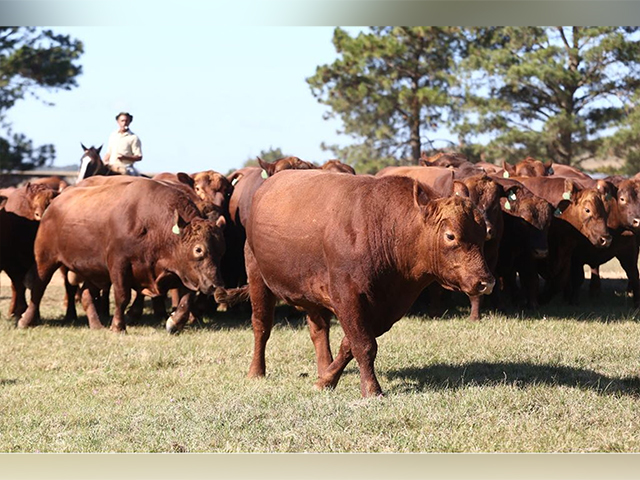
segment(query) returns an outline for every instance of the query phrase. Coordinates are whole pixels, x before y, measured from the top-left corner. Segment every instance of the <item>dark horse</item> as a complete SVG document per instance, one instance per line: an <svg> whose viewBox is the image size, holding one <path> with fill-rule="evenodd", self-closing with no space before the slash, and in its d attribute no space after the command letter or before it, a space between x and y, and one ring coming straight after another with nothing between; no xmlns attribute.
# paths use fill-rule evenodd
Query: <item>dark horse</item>
<svg viewBox="0 0 640 480"><path fill-rule="evenodd" d="M100 153L102 146L96 148L92 146L88 148L81 143L81 145L84 151L80 161L80 170L77 177L76 183L77 183L86 178L97 175L107 176L112 175L119 175L121 174L110 169L109 166L104 164L100 156Z"/></svg>

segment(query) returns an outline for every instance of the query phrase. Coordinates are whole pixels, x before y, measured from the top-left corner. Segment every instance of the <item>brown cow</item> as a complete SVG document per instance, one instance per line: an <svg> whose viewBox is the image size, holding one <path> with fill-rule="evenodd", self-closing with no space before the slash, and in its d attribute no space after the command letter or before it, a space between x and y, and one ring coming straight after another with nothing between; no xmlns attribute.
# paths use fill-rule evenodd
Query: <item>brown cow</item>
<svg viewBox="0 0 640 480"><path fill-rule="evenodd" d="M544 292L541 298L541 303L547 303L558 291L564 291L570 281L571 263L572 254L582 235L597 248L605 248L610 246L612 239L607 227L607 216L601 196L596 189L581 189L572 179L550 176L548 177L521 177L517 179L536 195L546 200L556 208L549 230L549 255L546 260L542 262L541 273L546 280Z"/></svg>
<svg viewBox="0 0 640 480"><path fill-rule="evenodd" d="M538 308L539 282L536 262L548 256L548 232L553 216L554 209L549 202L535 195L519 182L512 179L499 176L491 176L495 181L501 184L507 193L506 197L501 199L501 205L504 222L504 233L501 240L497 268L497 276L501 279L502 289L511 299L513 303L519 306L520 300L524 300L526 308ZM519 275L521 288L524 292L524 299L520 297L516 279Z"/></svg>
<svg viewBox="0 0 640 480"><path fill-rule="evenodd" d="M355 175L356 174L355 170L351 166L340 161L341 160L333 159L325 162L320 168L321 170L331 171L339 173L346 173Z"/></svg>
<svg viewBox="0 0 640 480"><path fill-rule="evenodd" d="M40 184L45 185L55 191L60 193L70 185L59 176L49 176L51 177L46 177L35 179L30 180L30 183L35 184Z"/></svg>
<svg viewBox="0 0 640 480"><path fill-rule="evenodd" d="M54 271L62 265L74 272L91 285L101 289L113 284L115 300L115 310L111 327L113 331L125 331L124 311L130 299L131 288L152 296L160 295L169 288L182 285L190 290L211 294L220 283L217 264L224 251L222 228L225 224L222 217L215 223L204 218L185 194L176 189L148 179L138 177L127 183L116 180L92 187L75 187L66 191L51 203L41 224L34 246L37 267L31 301L27 310L17 324L22 328L30 326L39 316L39 305L46 287ZM172 333L181 329L187 319L191 293L185 292L175 316L167 321L167 330ZM91 292L87 290L82 293L88 307L87 316L92 328L102 328L92 303Z"/></svg>
<svg viewBox="0 0 640 480"><path fill-rule="evenodd" d="M422 290L435 280L451 289L459 289L470 295L489 294L495 282L481 253L487 229L480 213L470 200L456 197L432 200L430 190L411 179L393 176L380 178L311 172L283 172L267 180L256 193L247 227L246 257L255 344L249 375L253 377L265 375L265 347L272 328L276 296L306 310L317 357L319 377L316 388L335 387L345 366L355 357L360 369L362 396L381 395L381 389L374 372L377 344L376 339L403 316ZM345 333L337 358L333 360L329 346L329 321L331 313L336 315Z"/></svg>
<svg viewBox="0 0 640 480"><path fill-rule="evenodd" d="M0 257L0 271L5 271L12 281L12 298L9 310L9 316L17 318L27 309L26 298L26 286L27 274L34 264L33 247L40 220L52 200L59 194L45 185L27 183L25 186L18 188L11 192L4 203L3 214L3 228L11 232L7 237L5 232Z"/></svg>
<svg viewBox="0 0 640 480"><path fill-rule="evenodd" d="M499 199L505 195L505 191L500 185L483 173L470 176L462 175L462 180L454 180L457 174L463 173L456 169L440 167L414 167L388 167L380 171L377 176L399 175L410 177L431 188L441 197L447 197L454 194L469 197L482 213L487 229L487 235L484 250L485 258L490 269L494 274L498 258L499 246L503 231L503 219ZM471 297L471 309L470 320L478 320L480 316L480 297ZM437 289L434 285L432 290L434 296L432 300L436 301Z"/></svg>

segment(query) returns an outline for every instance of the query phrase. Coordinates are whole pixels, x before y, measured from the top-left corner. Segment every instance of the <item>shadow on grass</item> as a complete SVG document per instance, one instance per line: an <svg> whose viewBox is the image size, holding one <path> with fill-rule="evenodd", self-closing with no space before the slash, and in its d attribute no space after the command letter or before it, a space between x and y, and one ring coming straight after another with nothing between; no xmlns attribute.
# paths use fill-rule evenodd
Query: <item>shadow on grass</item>
<svg viewBox="0 0 640 480"><path fill-rule="evenodd" d="M417 390L459 389L471 386L490 386L507 385L522 388L538 385L563 386L595 391L600 394L621 394L633 396L640 396L640 378L619 378L605 376L591 370L562 366L526 363L518 363L502 362L498 363L484 362L475 362L457 366L438 364L423 368L410 368L395 370L383 373L387 378L408 381L413 385L407 385L405 390Z"/></svg>
<svg viewBox="0 0 640 480"><path fill-rule="evenodd" d="M251 308L240 307L224 312L214 312L204 315L186 327L190 329L221 330L236 329L251 329ZM297 329L306 328L306 314L288 305L283 304L276 307L274 325ZM164 331L167 318L158 318L152 314L150 305L145 305L145 314L136 319L126 316L127 326L148 327ZM45 318L37 324L65 328L88 328L88 319L82 312L81 306L78 312L78 318L74 320L66 320L61 317L55 318ZM106 328L110 328L111 318L101 317L101 323ZM113 314L113 307L110 313Z"/></svg>

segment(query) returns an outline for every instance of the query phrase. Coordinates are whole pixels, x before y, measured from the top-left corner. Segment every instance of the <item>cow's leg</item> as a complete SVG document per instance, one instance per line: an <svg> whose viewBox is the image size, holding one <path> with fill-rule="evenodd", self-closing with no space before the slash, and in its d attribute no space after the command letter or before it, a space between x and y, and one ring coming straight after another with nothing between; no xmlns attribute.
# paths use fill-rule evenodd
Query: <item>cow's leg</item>
<svg viewBox="0 0 640 480"><path fill-rule="evenodd" d="M310 312L307 316L307 320L310 330L310 334L315 350L317 365L317 370L319 377L326 370L333 360L331 351L329 338L331 314L328 312Z"/></svg>
<svg viewBox="0 0 640 480"><path fill-rule="evenodd" d="M138 320L142 317L144 306L144 295L140 291L136 291L135 297L131 305L127 311L127 316L132 319Z"/></svg>
<svg viewBox="0 0 640 480"><path fill-rule="evenodd" d="M539 277L535 261L531 258L521 263L519 273L522 286L521 290L524 294L526 298L526 308L536 309L538 308L539 286Z"/></svg>
<svg viewBox="0 0 640 480"><path fill-rule="evenodd" d="M179 333L184 327L190 316L194 293L185 288L181 288L179 292L180 298L175 310L172 313L166 323L166 329L168 333L173 334Z"/></svg>
<svg viewBox="0 0 640 480"><path fill-rule="evenodd" d="M152 301L151 299L154 314L154 318L159 319L163 319L167 317L167 314L165 302L165 294L156 297L152 297Z"/></svg>
<svg viewBox="0 0 640 480"><path fill-rule="evenodd" d="M601 278L599 272L599 267L591 268L591 279L589 285L589 292L590 296L598 296L601 291Z"/></svg>
<svg viewBox="0 0 640 480"><path fill-rule="evenodd" d="M471 306L471 310L469 319L473 321L478 321L480 318L480 310L482 299L482 295L476 295L472 296L468 296L470 300Z"/></svg>
<svg viewBox="0 0 640 480"><path fill-rule="evenodd" d="M87 316L89 327L91 329L100 329L104 328L101 322L93 299L99 294L99 289L85 281L81 288L81 302Z"/></svg>
<svg viewBox="0 0 640 480"><path fill-rule="evenodd" d="M65 267L61 267L60 270L64 283L65 291L64 305L65 309L65 315L64 319L68 321L72 321L77 320L77 313L75 301L76 296L78 289L77 285L73 285L69 280L68 275L68 271Z"/></svg>
<svg viewBox="0 0 640 480"><path fill-rule="evenodd" d="M17 320L27 309L26 292L26 288L24 284L24 276L19 276L15 278L11 278L12 296L9 311L9 316Z"/></svg>
<svg viewBox="0 0 640 480"><path fill-rule="evenodd" d="M109 318L110 310L110 295L111 287L110 285L105 288L100 290L96 296L98 314L102 317Z"/></svg>
<svg viewBox="0 0 640 480"><path fill-rule="evenodd" d="M131 298L131 286L130 281L127 280L127 267L117 267L115 269L110 267L110 272L115 270L115 274L111 278L114 294L115 306L114 313L110 329L115 332L122 333L126 332L125 310L129 303Z"/></svg>
<svg viewBox="0 0 640 480"><path fill-rule="evenodd" d="M37 267L33 276L33 284L31 292L31 298L27 309L23 314L17 324L17 328L26 328L31 326L40 319L40 315L39 306L45 291L55 271L59 268L60 264L54 259L47 256L46 252L41 254L43 258L37 258L40 252L36 251Z"/></svg>
<svg viewBox="0 0 640 480"><path fill-rule="evenodd" d="M338 354L336 358L325 370L319 377L314 386L316 389L335 388L341 375L348 364L353 358L349 341L349 339L345 336L342 340Z"/></svg>
<svg viewBox="0 0 640 480"><path fill-rule="evenodd" d="M363 397L376 396L382 395L382 390L376 377L374 369L374 364L377 353L377 342L374 335L366 326L362 316L349 319L357 321L346 321L341 322L345 334L349 339L352 353L358 364L360 371L360 383L361 393Z"/></svg>
<svg viewBox="0 0 640 480"><path fill-rule="evenodd" d="M273 324L274 318L276 299L275 295L269 290L263 280L256 261L252 253L247 244L245 244L245 259L249 285L249 291L252 310L251 320L254 337L254 349L251 363L248 374L249 377L260 377L265 376L266 369L265 354L266 344L270 336Z"/></svg>
<svg viewBox="0 0 640 480"><path fill-rule="evenodd" d="M640 278L638 267L638 248L634 241L634 245L627 249L617 257L622 267L625 271L628 279L628 289L633 296L633 300L634 308L640 308Z"/></svg>

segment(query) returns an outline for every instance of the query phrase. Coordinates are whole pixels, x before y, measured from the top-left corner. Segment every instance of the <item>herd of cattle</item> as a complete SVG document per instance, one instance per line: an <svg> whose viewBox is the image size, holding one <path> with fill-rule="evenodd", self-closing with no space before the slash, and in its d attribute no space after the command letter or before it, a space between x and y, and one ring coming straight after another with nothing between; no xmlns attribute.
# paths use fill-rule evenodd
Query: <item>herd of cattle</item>
<svg viewBox="0 0 640 480"><path fill-rule="evenodd" d="M501 308L507 300L531 309L559 294L572 303L577 303L586 263L592 267L591 292L599 289L598 267L616 256L626 273L635 308L640 307L637 236L640 232L640 179L615 176L597 180L573 168L527 158L513 166L469 162L462 155L450 153L422 158L420 166L388 167L373 175L356 175L352 168L335 160L318 167L293 156L238 170L227 177L211 170L190 175L165 173L149 178L96 174L69 187L58 178L41 179L14 189L0 190L0 267L12 280L12 297L9 314L21 329L36 324L43 294L54 273L60 269L65 279L66 319L76 319L76 297L81 302L91 328L103 328L100 316L108 315L110 289L116 304L110 329L125 332L125 313L134 291L136 296L126 315L141 315L144 296L152 297L155 314L166 318L165 296L171 293L172 311L165 325L170 334L181 330L195 311L198 297L229 305L249 299L255 346L249 376L265 376L265 349L273 324L275 306L278 298L305 311L316 354L318 377L316 388L335 387L345 367L354 356L359 366L362 396L382 394L374 369L378 338L403 316L424 290L432 312L441 311L443 289L463 291L471 301L471 319L480 319L481 299L486 295L493 308ZM345 334L334 359L329 344L330 320L335 314ZM99 157L93 147L85 150L85 157Z"/></svg>

